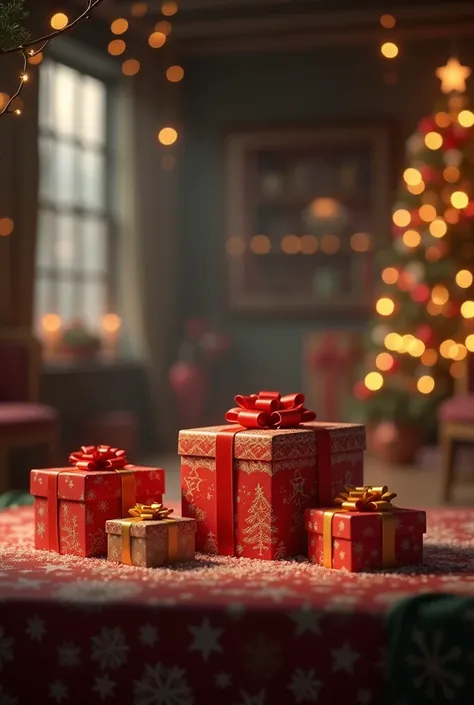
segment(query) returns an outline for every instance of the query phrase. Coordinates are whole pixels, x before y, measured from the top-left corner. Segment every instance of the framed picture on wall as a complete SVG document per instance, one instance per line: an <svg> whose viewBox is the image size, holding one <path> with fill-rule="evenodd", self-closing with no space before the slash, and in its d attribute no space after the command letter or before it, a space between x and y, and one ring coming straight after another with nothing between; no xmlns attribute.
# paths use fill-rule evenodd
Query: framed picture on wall
<svg viewBox="0 0 474 705"><path fill-rule="evenodd" d="M366 314L371 306L376 273L374 259L375 251L388 242L390 197L392 183L390 163L390 129L382 126L348 127L264 129L234 133L228 136L226 146L226 244L229 303L233 311L268 315L315 314L324 317Z"/></svg>

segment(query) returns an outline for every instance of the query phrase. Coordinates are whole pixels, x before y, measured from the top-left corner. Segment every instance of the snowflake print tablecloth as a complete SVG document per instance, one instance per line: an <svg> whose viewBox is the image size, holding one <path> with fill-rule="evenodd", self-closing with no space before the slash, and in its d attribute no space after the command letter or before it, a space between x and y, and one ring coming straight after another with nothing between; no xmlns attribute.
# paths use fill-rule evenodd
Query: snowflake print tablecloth
<svg viewBox="0 0 474 705"><path fill-rule="evenodd" d="M31 507L5 511L0 516L0 705L60 704L85 705L125 703L132 705L297 705L305 703L359 705L382 705L384 699L387 637L386 617L390 609L405 598L433 592L474 596L474 510L429 510L424 566L383 573L350 574L314 566L305 561L273 562L199 555L194 563L171 568L149 569L110 564L105 560L65 556L33 550L33 516ZM413 675L421 694L426 681L419 679L419 659L413 659Z"/></svg>

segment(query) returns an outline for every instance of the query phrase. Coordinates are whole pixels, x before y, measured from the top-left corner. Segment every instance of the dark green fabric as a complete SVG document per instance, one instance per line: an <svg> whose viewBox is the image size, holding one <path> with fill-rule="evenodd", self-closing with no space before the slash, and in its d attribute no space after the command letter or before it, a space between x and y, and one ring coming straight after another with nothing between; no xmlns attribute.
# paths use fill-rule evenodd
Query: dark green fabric
<svg viewBox="0 0 474 705"><path fill-rule="evenodd" d="M0 496L0 510L12 507L30 505L33 503L33 498L30 494L20 491L10 491Z"/></svg>
<svg viewBox="0 0 474 705"><path fill-rule="evenodd" d="M428 594L400 602L390 614L388 624L389 636L389 705L444 705L451 703L458 705L474 705L474 598L462 598L448 595Z"/></svg>

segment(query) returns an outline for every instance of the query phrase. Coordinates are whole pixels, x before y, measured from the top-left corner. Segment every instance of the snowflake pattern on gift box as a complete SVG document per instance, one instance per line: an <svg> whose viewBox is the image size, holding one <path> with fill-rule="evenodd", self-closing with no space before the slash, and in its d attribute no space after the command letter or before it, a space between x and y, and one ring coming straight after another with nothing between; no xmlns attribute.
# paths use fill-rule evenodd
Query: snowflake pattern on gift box
<svg viewBox="0 0 474 705"><path fill-rule="evenodd" d="M286 688L292 693L296 703L311 702L316 702L322 685L321 681L317 680L315 670L311 669L306 671L300 668L296 668L293 673L290 682Z"/></svg>
<svg viewBox="0 0 474 705"><path fill-rule="evenodd" d="M116 669L122 666L128 659L129 646L127 645L125 637L120 627L109 628L103 627L98 635L92 637L91 654L91 659L98 662L100 667L104 670L109 669Z"/></svg>
<svg viewBox="0 0 474 705"><path fill-rule="evenodd" d="M445 635L439 631L435 631L431 638L425 633L418 629L413 629L411 636L411 640L415 647L414 651L406 656L406 663L413 669L412 682L415 689L420 689L429 698L433 698L441 691L445 699L455 702L457 689L461 688L464 684L464 678L457 669L462 655L462 649L457 646L451 646L446 643Z"/></svg>
<svg viewBox="0 0 474 705"><path fill-rule="evenodd" d="M108 501L106 500L100 500L97 505L100 512L106 512L108 509Z"/></svg>
<svg viewBox="0 0 474 705"><path fill-rule="evenodd" d="M141 679L134 682L134 705L194 705L194 699L192 691L186 678L186 671L175 665L168 668L161 663L157 663L153 666L147 663Z"/></svg>
<svg viewBox="0 0 474 705"><path fill-rule="evenodd" d="M43 537L45 533L45 526L44 522L38 522L36 528L36 532L38 536Z"/></svg>

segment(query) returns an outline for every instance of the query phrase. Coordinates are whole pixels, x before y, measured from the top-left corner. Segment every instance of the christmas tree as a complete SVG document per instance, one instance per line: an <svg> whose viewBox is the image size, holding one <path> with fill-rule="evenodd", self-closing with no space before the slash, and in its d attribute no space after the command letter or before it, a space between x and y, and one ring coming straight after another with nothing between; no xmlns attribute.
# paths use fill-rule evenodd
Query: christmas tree
<svg viewBox="0 0 474 705"><path fill-rule="evenodd" d="M474 114L469 109L465 89L470 69L451 58L447 65L437 70L444 96L430 117L423 118L407 144L407 162L399 192L393 211L393 247L382 255L381 288L375 305L377 316L370 327L365 379L356 385L355 396L362 400L368 420L382 420L416 425L427 430L434 427L438 402L452 391L452 379L463 376L467 351L474 351L474 291L473 280L474 252Z"/></svg>
<svg viewBox="0 0 474 705"><path fill-rule="evenodd" d="M245 543L251 545L253 549L258 550L259 557L263 555L265 550L272 544L276 543L277 539L276 536L277 530L274 525L272 511L270 502L266 498L262 486L258 484L255 491L255 496L246 521L247 525L243 533L243 539Z"/></svg>

